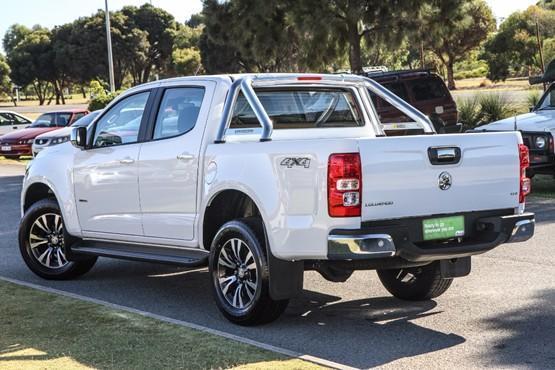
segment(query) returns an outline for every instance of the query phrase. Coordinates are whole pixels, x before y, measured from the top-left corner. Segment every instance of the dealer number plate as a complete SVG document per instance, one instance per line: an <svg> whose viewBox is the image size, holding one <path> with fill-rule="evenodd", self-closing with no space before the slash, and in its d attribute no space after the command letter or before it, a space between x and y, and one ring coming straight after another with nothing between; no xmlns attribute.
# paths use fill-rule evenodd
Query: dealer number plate
<svg viewBox="0 0 555 370"><path fill-rule="evenodd" d="M12 150L11 146L2 146L1 149L1 151L10 151Z"/></svg>
<svg viewBox="0 0 555 370"><path fill-rule="evenodd" d="M451 217L446 217L423 220L423 239L426 241L430 240L445 239L464 236L465 227L464 222L464 216L453 216Z"/></svg>

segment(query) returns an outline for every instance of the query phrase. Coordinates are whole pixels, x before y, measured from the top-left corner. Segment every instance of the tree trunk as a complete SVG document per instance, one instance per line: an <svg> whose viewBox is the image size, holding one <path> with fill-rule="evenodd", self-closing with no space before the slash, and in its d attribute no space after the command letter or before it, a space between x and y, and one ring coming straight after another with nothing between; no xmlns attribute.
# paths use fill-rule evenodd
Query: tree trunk
<svg viewBox="0 0 555 370"><path fill-rule="evenodd" d="M361 55L361 47L360 45L361 41L361 37L359 34L356 24L349 27L349 60L351 68L351 72L357 74L363 72L362 60Z"/></svg>
<svg viewBox="0 0 555 370"><path fill-rule="evenodd" d="M448 88L451 90L456 90L456 88L454 76L454 63L453 63L450 58L446 65L447 70Z"/></svg>
<svg viewBox="0 0 555 370"><path fill-rule="evenodd" d="M83 85L81 85L80 88L82 95L83 99L86 99L87 98L85 89Z"/></svg>

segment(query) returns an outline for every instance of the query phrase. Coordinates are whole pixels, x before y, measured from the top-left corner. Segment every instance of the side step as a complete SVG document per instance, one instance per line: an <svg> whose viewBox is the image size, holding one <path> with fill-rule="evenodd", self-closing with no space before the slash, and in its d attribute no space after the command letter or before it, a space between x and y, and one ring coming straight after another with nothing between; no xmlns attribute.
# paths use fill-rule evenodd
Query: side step
<svg viewBox="0 0 555 370"><path fill-rule="evenodd" d="M130 260L169 264L190 267L199 267L208 265L209 252L201 249L188 249L176 247L153 246L149 245L120 243L107 241L80 240L71 246L69 259L75 256L77 260L79 255L90 255L107 257Z"/></svg>

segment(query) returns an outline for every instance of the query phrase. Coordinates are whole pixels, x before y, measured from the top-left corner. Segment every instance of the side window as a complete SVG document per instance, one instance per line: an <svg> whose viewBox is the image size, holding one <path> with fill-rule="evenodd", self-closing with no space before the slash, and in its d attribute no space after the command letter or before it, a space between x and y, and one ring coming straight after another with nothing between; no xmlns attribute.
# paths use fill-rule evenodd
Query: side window
<svg viewBox="0 0 555 370"><path fill-rule="evenodd" d="M12 124L13 122L11 117L12 116L6 113L0 113L0 126L8 126Z"/></svg>
<svg viewBox="0 0 555 370"><path fill-rule="evenodd" d="M14 116L16 122L20 124L29 124L32 122L26 119L22 117L17 115L13 115L13 118Z"/></svg>
<svg viewBox="0 0 555 370"><path fill-rule="evenodd" d="M125 98L117 103L97 121L95 128L93 142L93 147L103 147L137 142L141 121L150 92L143 92Z"/></svg>
<svg viewBox="0 0 555 370"><path fill-rule="evenodd" d="M197 121L204 95L204 88L194 87L188 87L184 88L176 88L166 89L158 113L155 126L153 138L159 139L177 136L185 133L193 129Z"/></svg>
<svg viewBox="0 0 555 370"><path fill-rule="evenodd" d="M73 117L72 123L75 122L80 119L86 115L84 112L79 113L75 114L74 119Z"/></svg>

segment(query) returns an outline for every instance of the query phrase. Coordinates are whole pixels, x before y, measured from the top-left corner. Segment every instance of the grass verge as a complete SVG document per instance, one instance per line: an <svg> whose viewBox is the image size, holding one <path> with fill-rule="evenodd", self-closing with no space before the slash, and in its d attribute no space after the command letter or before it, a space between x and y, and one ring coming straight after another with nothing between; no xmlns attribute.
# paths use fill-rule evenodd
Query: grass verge
<svg viewBox="0 0 555 370"><path fill-rule="evenodd" d="M90 368L113 369L200 368L283 369L314 369L316 365L209 334L135 314L109 308L103 306L0 281L0 353L0 369L55 369L60 368L83 369Z"/></svg>

